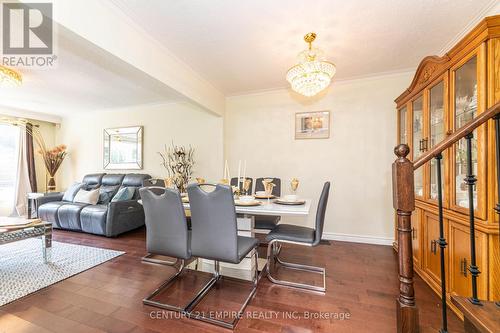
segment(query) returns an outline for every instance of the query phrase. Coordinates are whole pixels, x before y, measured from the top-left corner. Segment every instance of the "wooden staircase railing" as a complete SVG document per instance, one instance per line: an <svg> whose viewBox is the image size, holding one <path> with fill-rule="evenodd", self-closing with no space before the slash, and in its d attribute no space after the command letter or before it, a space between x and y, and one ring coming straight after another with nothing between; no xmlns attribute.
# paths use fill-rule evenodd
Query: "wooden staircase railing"
<svg viewBox="0 0 500 333"><path fill-rule="evenodd" d="M472 297L465 303L462 296L452 300L465 315L465 327L472 332L500 332L500 304L494 305L491 301L486 304L477 298L477 278L480 273L479 269L476 265L473 189L477 181L472 168L472 145L473 131L491 119L495 119L496 137L497 179L498 196L500 200L500 101L456 131L412 163L407 157L410 151L408 145L402 144L393 149L398 159L392 164L393 192L393 205L397 215L397 230L400 291L396 304L397 308L397 333L419 333L419 315L415 297L413 281L413 265L411 215L415 208L414 177L414 171L432 159L436 159L438 174L438 195L440 236L439 241L441 260L442 294L442 323L440 332L445 333L447 329L445 268L444 261L447 243L444 237L443 222L443 209L441 181L441 161L443 151L451 147L461 139L466 139L468 148L467 157L468 172L464 180L468 187L469 197L469 214L471 245L471 263L469 267L472 278ZM500 215L500 201L495 207L496 212ZM478 318L483 318L482 325L478 324ZM481 307L481 311L476 310L472 307ZM494 309L488 312L484 309Z"/></svg>

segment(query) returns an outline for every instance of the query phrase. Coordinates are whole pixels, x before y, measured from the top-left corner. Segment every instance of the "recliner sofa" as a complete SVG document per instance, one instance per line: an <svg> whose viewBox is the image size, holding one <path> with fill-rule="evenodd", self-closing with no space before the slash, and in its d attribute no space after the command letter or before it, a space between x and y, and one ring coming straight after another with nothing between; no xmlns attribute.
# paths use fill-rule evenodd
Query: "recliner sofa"
<svg viewBox="0 0 500 333"><path fill-rule="evenodd" d="M142 205L138 203L139 195L139 189L142 185L144 180L152 177L146 174L109 174L101 173L86 175L82 181L82 188L88 190L98 188L116 193L122 187L132 187L136 189L132 200L103 203L99 203L95 205L91 205L72 201L76 193L71 193L65 196L64 193L45 196L37 199L36 207L37 207L38 217L44 221L52 222L54 228L71 230L112 237L137 228L143 226L145 222L144 211Z"/></svg>

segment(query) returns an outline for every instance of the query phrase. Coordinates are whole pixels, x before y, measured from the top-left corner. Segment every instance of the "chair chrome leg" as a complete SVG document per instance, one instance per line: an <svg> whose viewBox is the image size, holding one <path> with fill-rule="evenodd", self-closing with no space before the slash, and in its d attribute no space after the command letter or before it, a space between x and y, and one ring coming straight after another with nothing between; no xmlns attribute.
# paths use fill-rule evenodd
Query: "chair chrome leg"
<svg viewBox="0 0 500 333"><path fill-rule="evenodd" d="M185 267L184 264L184 260L180 260L181 263L176 273L159 286L155 291L143 299L143 304L149 305L169 310L181 312L185 309L177 306L176 306L155 301L152 300L154 297L164 290L169 287L172 282L181 274Z"/></svg>
<svg viewBox="0 0 500 333"><path fill-rule="evenodd" d="M211 286L216 282L216 278L211 278L200 290L192 299L187 302L187 305L180 307L151 300L161 292L170 286L171 283L184 271L185 267L185 260L180 260L181 263L176 273L171 277L163 283L151 294L144 299L143 300L143 304L180 312L185 312L188 307L200 297L200 295L204 295Z"/></svg>
<svg viewBox="0 0 500 333"><path fill-rule="evenodd" d="M267 276L270 281L276 284L308 290L320 292L326 292L326 271L324 268L320 267L306 265L294 263L285 262L280 259L279 256L275 255L274 244L279 242L284 243L289 243L294 244L305 245L300 243L287 241L277 240L271 240L268 246L267 255ZM272 276L270 267L272 259L275 259L275 261L285 267L298 270L321 274L323 279L323 286L317 286L308 284L293 282L292 281L280 280Z"/></svg>
<svg viewBox="0 0 500 333"><path fill-rule="evenodd" d="M179 259L177 259L174 261L173 262L171 261L156 259L152 258L153 254L149 253L141 259L144 262L158 264L172 266L176 265L178 263Z"/></svg>
<svg viewBox="0 0 500 333"><path fill-rule="evenodd" d="M191 305L187 308L186 313L189 317L195 319L213 324L219 326L231 329L235 328L245 309L249 302L256 293L257 285L259 280L258 265L258 252L256 247L252 256L255 260L254 275L252 282L253 286L252 289L237 313L236 317L230 322L225 321L207 317L199 313L192 311L194 308L205 295L209 290L221 276L219 272L220 268L220 263L218 262L215 263L215 280L213 284L209 286L196 302L191 306Z"/></svg>

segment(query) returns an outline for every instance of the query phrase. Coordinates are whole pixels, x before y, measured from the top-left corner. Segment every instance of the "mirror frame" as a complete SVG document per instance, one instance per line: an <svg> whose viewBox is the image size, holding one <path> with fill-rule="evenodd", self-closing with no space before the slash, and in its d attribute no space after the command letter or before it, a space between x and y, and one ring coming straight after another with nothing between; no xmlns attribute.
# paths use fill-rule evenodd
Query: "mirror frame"
<svg viewBox="0 0 500 333"><path fill-rule="evenodd" d="M127 126L129 127L124 127L108 128L103 130L103 168L107 170L139 170L143 169L143 143L144 133L143 126ZM110 159L111 153L111 142L110 138L112 134L118 130L122 130L124 129L130 129L131 131L136 128L137 139L136 143L138 152L137 159L135 162L120 164L111 163ZM110 142L106 148L106 141Z"/></svg>

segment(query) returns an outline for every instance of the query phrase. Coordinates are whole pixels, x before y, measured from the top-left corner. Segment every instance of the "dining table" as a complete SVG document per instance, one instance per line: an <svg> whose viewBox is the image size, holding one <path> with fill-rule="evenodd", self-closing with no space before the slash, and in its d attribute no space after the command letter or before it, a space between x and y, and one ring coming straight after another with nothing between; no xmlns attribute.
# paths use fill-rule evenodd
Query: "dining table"
<svg viewBox="0 0 500 333"><path fill-rule="evenodd" d="M237 214L249 215L250 216L261 215L284 216L308 216L310 211L311 203L311 199L304 199L305 203L300 205L288 205L275 203L275 200L273 199L268 202L266 198L261 200L257 200L261 202L261 204L257 206L237 205L235 203L235 210ZM186 210L190 210L190 203L183 203L183 205ZM142 204L142 200L138 200L139 203Z"/></svg>

